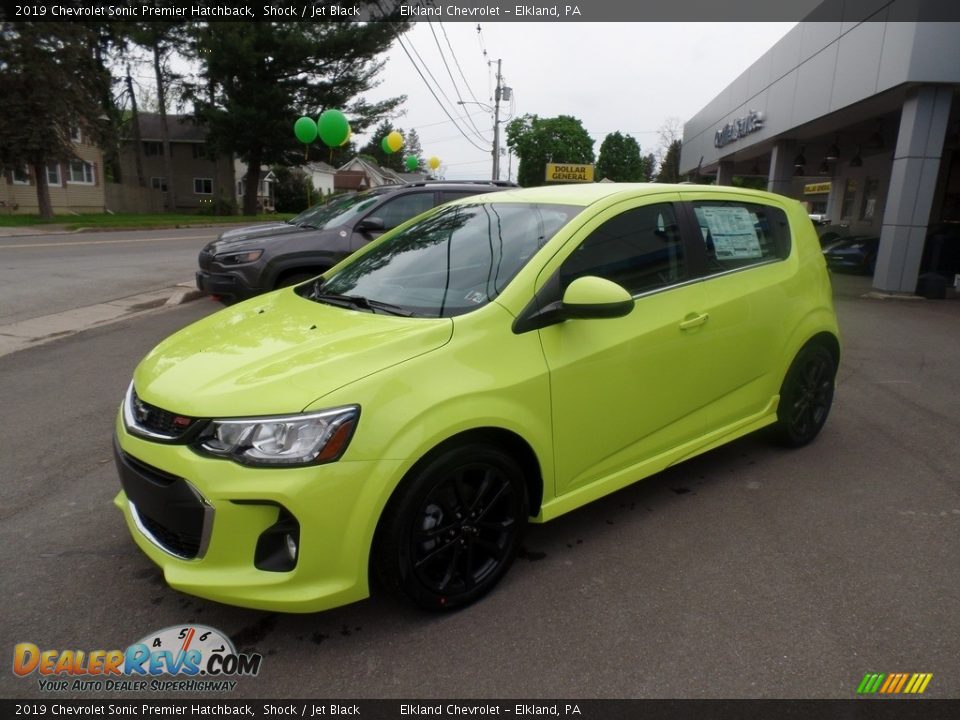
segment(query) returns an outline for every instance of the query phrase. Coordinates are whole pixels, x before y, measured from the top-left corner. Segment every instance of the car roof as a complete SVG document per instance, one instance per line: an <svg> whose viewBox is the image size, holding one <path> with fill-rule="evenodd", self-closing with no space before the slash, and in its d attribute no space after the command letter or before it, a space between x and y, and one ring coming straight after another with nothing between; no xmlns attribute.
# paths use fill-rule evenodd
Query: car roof
<svg viewBox="0 0 960 720"><path fill-rule="evenodd" d="M509 189L496 194L496 201L546 203L586 206L619 195L627 197L645 194L655 194L672 192L681 193L727 194L731 192L761 198L770 198L773 194L763 191L727 186L701 185L688 183L678 184L652 183L585 183L515 189Z"/></svg>

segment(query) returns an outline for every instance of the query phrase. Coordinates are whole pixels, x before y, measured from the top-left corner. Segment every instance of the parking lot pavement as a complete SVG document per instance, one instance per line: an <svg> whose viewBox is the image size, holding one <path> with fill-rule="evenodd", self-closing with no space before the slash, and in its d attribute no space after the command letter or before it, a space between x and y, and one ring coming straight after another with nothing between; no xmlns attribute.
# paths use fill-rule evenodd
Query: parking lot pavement
<svg viewBox="0 0 960 720"><path fill-rule="evenodd" d="M783 451L753 435L689 461L527 533L522 554L500 587L478 604L453 615L429 616L379 597L326 613L286 616L227 607L176 593L134 546L111 500L118 487L109 446L116 408L135 363L159 338L214 309L203 301L144 315L0 359L0 422L4 428L0 538L2 649L27 640L45 648L120 649L154 630L190 621L207 624L227 632L240 648L264 653L260 676L242 679L232 697L428 698L777 697L850 698L865 672L933 672L926 697L960 697L956 661L960 654L960 487L955 469L959 466L960 302L876 301L838 290L837 300L844 350L833 412L820 438L805 450ZM0 696L46 698L34 679L17 678L0 672Z"/></svg>

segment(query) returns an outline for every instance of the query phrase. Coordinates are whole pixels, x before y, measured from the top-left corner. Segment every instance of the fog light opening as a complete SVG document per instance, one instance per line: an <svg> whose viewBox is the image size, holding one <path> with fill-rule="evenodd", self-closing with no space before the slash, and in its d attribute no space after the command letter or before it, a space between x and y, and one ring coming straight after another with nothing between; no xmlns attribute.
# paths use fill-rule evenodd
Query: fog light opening
<svg viewBox="0 0 960 720"><path fill-rule="evenodd" d="M257 541L254 560L254 564L257 569L272 572L288 572L294 570L297 564L299 555L300 525L294 516L284 508L280 506L277 521L261 533Z"/></svg>

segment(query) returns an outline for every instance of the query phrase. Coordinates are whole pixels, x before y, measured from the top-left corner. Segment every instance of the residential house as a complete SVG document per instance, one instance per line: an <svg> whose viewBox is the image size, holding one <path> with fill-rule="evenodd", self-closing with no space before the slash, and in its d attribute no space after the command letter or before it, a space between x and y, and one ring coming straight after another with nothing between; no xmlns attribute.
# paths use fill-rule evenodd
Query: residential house
<svg viewBox="0 0 960 720"><path fill-rule="evenodd" d="M208 149L206 129L196 124L189 116L168 114L167 123L171 154L171 178L167 177L163 153L160 115L156 113L139 113L140 157L143 175L142 182L146 187L166 193L171 182L173 187L175 210L193 212L207 208L219 202L231 207L235 201L234 159L228 155L215 155ZM123 185L141 186L141 180L138 176L136 148L131 140L121 150L121 164Z"/></svg>
<svg viewBox="0 0 960 720"><path fill-rule="evenodd" d="M261 166L257 196L258 213L270 213L275 212L275 190L276 176L267 166ZM248 169L248 165L235 157L234 162L234 173L236 180L236 203L238 208L242 210L246 189L246 176Z"/></svg>
<svg viewBox="0 0 960 720"><path fill-rule="evenodd" d="M395 171L382 167L359 157L355 157L336 170L334 179L336 191L355 191L368 189L385 185L395 185L404 184L405 180Z"/></svg>
<svg viewBox="0 0 960 720"><path fill-rule="evenodd" d="M86 131L79 127L71 129L71 138L76 158L48 163L46 171L51 203L54 212L58 214L87 212L92 213L104 212L105 205L102 153L100 147L92 142ZM39 212L36 182L33 167L6 168L0 181L0 213L35 214Z"/></svg>
<svg viewBox="0 0 960 720"><path fill-rule="evenodd" d="M320 161L308 163L302 167L310 180L313 189L322 196L330 195L335 192L335 179L336 169L324 162Z"/></svg>

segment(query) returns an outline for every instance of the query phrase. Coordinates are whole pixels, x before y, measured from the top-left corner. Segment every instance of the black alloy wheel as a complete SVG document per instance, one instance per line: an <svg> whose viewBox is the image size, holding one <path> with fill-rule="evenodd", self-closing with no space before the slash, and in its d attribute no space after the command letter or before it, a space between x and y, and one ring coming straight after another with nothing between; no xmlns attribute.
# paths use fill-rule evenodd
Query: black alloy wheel
<svg viewBox="0 0 960 720"><path fill-rule="evenodd" d="M488 592L508 570L515 556L528 515L526 488L522 471L513 458L491 445L472 444L447 450L406 480L388 507L381 525L376 558L379 577L388 588L426 609L443 610L465 606Z"/></svg>
<svg viewBox="0 0 960 720"><path fill-rule="evenodd" d="M791 366L782 385L778 410L778 420L774 427L775 435L783 444L793 447L800 447L812 441L823 427L832 404L836 371L836 363L832 354L823 345L808 345L800 351Z"/></svg>

